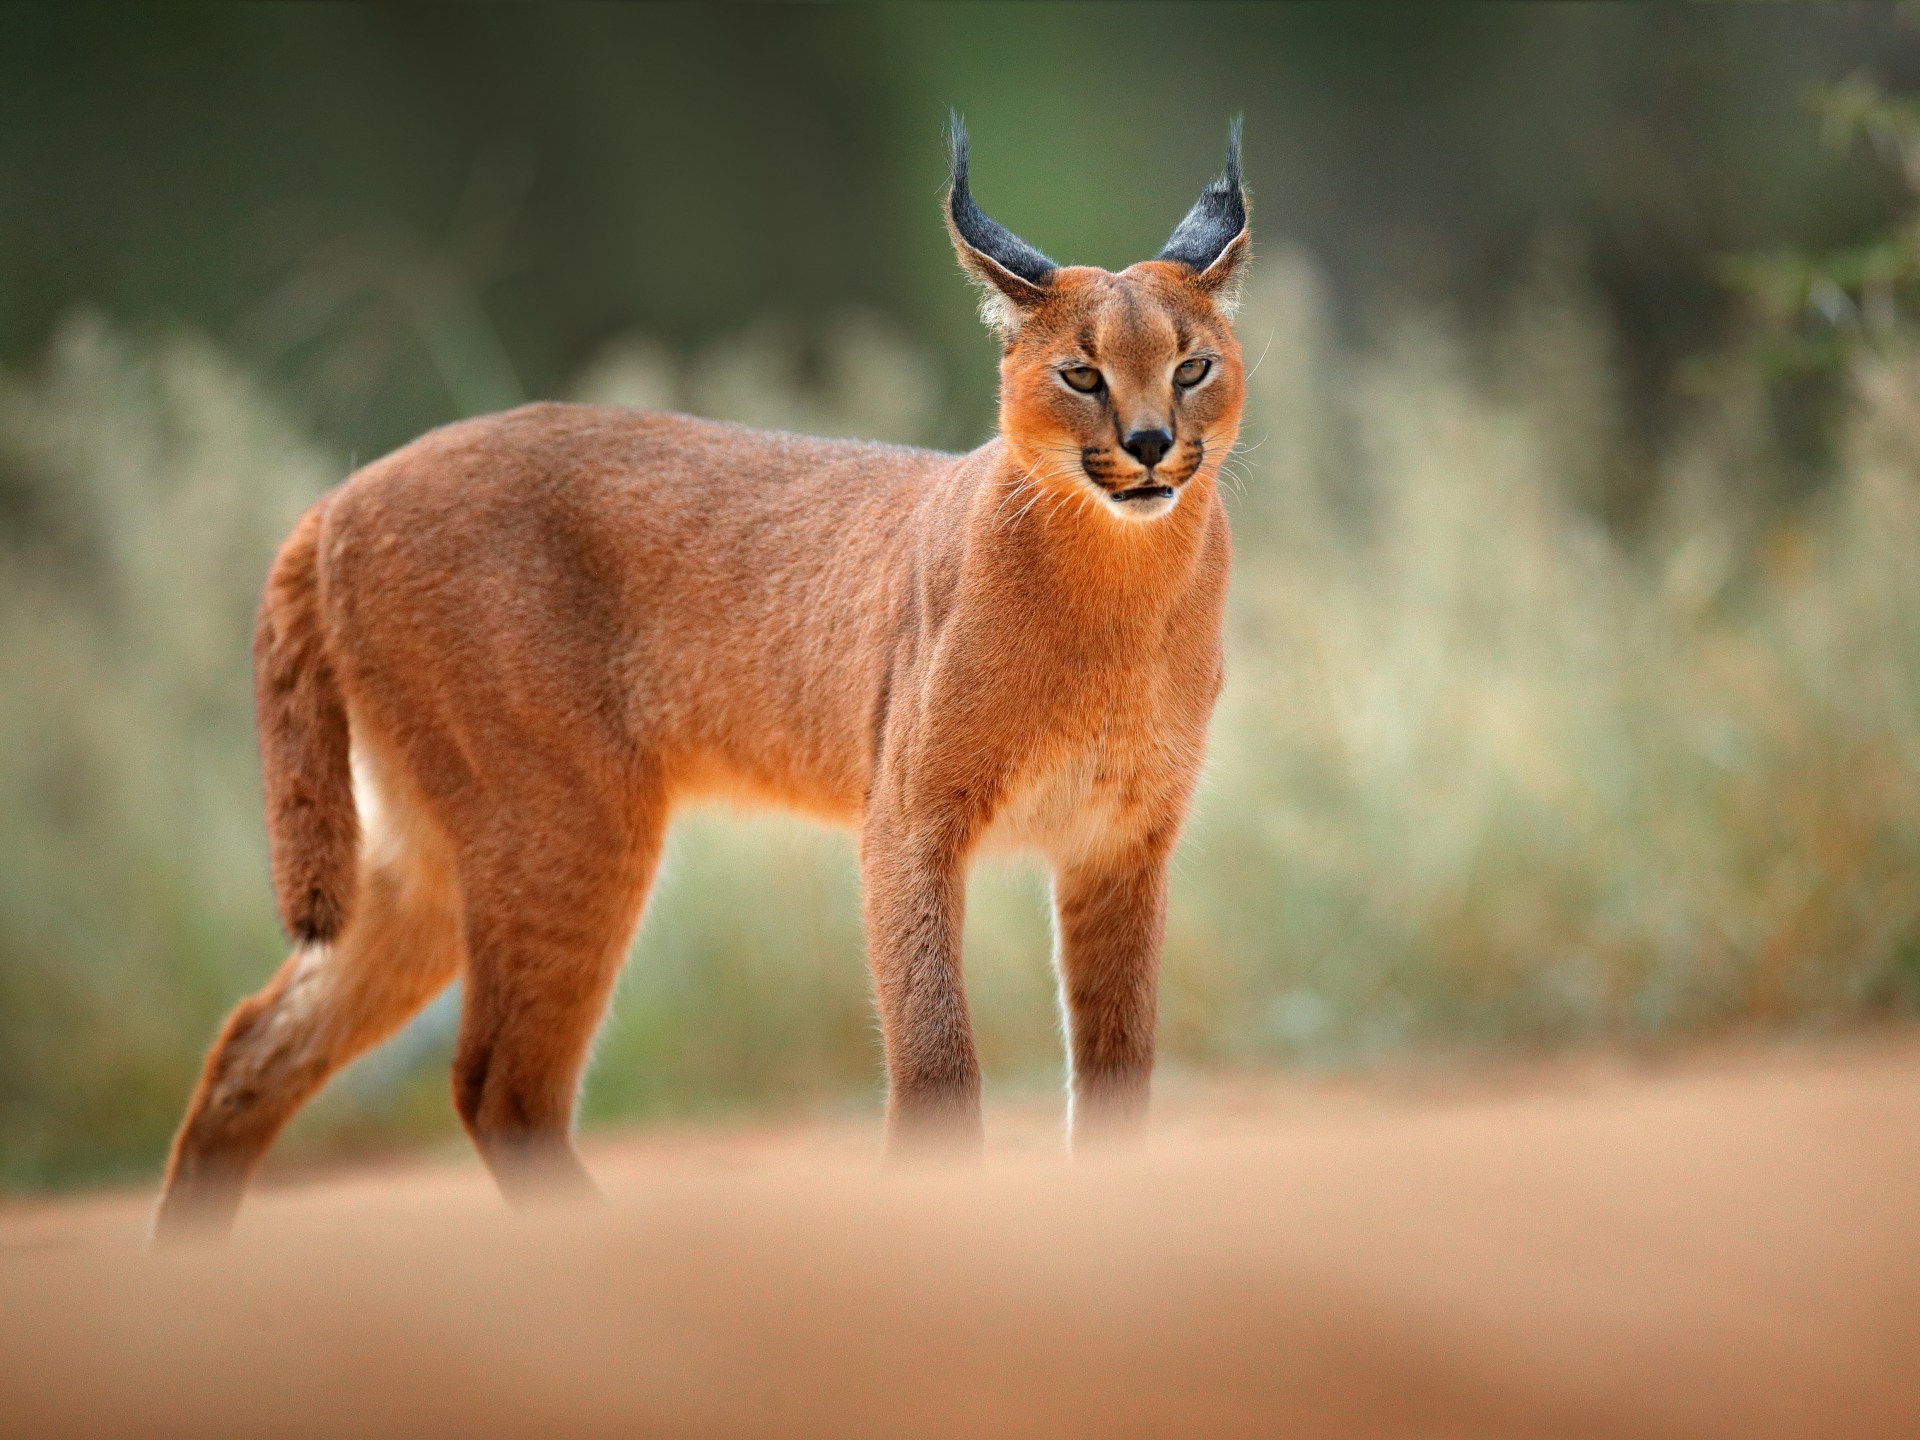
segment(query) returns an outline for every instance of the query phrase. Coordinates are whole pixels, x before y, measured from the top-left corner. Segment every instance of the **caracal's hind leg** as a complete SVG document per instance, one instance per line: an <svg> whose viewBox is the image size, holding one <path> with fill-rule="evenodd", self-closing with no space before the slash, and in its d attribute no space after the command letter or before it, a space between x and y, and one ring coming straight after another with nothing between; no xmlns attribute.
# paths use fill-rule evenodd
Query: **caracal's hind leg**
<svg viewBox="0 0 1920 1440"><path fill-rule="evenodd" d="M651 794L618 814L548 809L538 823L506 816L462 855L469 967L452 1087L461 1119L508 1201L515 1204L549 1193L590 1192L593 1187L571 1144L573 1113L584 1065L640 914L658 860L666 823L666 805Z"/></svg>
<svg viewBox="0 0 1920 1440"><path fill-rule="evenodd" d="M155 1241L168 1241L190 1232L223 1233L230 1228L252 1170L285 1123L340 1067L397 1030L454 978L461 960L458 890L448 869L392 852L363 861L354 907L345 929L333 944L304 946L293 953L265 988L236 1006L212 1048L172 1149L154 1228Z"/></svg>

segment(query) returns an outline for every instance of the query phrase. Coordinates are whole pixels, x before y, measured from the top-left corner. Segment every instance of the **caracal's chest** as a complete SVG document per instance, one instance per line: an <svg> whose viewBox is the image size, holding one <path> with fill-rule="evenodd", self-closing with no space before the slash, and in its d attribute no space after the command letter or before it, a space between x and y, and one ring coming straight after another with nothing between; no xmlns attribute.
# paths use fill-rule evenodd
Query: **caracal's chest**
<svg viewBox="0 0 1920 1440"><path fill-rule="evenodd" d="M1198 765L1203 737L1179 734L1180 726L1168 724L1156 676L1122 673L1063 710L1037 714L1015 750L1001 795L980 844L987 851L1036 850L1059 862L1092 856L1137 841L1163 807L1158 803Z"/></svg>

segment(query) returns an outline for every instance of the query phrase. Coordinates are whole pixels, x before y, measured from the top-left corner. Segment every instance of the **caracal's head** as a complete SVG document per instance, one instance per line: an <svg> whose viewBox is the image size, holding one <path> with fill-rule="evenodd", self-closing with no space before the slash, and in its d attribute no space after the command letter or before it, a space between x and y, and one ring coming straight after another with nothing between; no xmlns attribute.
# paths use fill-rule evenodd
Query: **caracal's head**
<svg viewBox="0 0 1920 1440"><path fill-rule="evenodd" d="M1203 192L1157 257L1115 273L1087 266L1060 266L981 212L969 192L967 133L956 115L951 130L952 170L946 209L948 226L962 266L981 290L983 319L1002 341L1000 429L1025 482L1089 496L1107 514L1129 521L1153 521L1173 511L1197 480L1211 481L1236 440L1244 398L1243 359L1230 324L1251 247L1248 199L1239 174L1239 122L1231 128L1226 168Z"/></svg>

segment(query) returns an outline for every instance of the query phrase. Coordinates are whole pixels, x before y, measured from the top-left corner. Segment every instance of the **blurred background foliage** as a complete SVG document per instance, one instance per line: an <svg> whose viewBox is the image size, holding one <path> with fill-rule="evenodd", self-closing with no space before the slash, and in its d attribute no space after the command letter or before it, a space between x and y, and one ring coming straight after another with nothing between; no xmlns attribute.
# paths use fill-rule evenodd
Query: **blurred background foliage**
<svg viewBox="0 0 1920 1440"><path fill-rule="evenodd" d="M278 962L252 753L246 649L252 603L272 548L304 506L356 464L439 422L541 395L667 406L798 429L970 446L991 429L994 362L937 220L945 107L968 114L986 207L1057 258L1117 266L1152 253L1218 161L1226 116L1244 110L1261 255L1240 335L1258 365L1230 499L1238 545L1229 666L1210 773L1181 856L1161 1011L1169 1066L1352 1065L1413 1053L1858 1026L1920 1007L1920 113L1920 33L1903 7L1606 6L150 7L0 7L0 1187L29 1188L151 1173L220 1014ZM877 1103L878 1047L866 997L851 842L792 821L699 814L680 826L587 1089L588 1120ZM1011 866L972 886L968 979L991 1085L1036 1088L1058 1075L1042 875ZM453 997L334 1086L287 1137L281 1161L457 1139L444 1085Z"/></svg>

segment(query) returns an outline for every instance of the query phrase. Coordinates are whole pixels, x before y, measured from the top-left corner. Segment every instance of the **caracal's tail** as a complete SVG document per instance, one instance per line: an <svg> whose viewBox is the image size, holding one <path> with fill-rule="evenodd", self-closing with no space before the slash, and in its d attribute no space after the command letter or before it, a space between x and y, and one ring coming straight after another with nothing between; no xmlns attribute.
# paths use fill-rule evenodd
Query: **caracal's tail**
<svg viewBox="0 0 1920 1440"><path fill-rule="evenodd" d="M275 558L258 612L253 644L257 726L273 880L279 913L291 938L299 945L334 941L344 927L353 903L360 830L352 788L347 711L324 635L320 592L319 537L326 506L324 499L302 518Z"/></svg>

